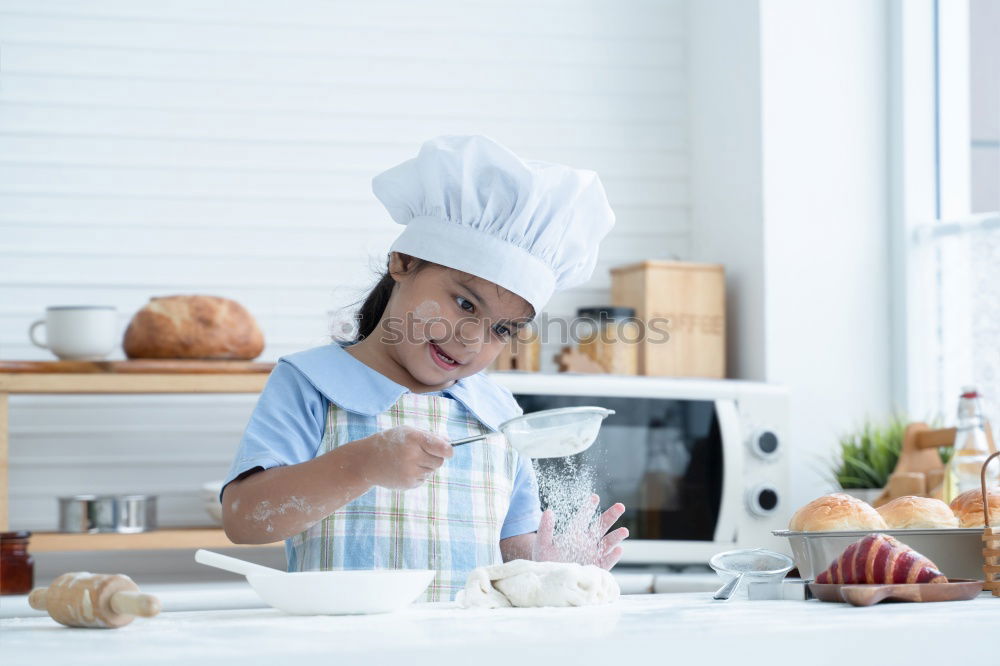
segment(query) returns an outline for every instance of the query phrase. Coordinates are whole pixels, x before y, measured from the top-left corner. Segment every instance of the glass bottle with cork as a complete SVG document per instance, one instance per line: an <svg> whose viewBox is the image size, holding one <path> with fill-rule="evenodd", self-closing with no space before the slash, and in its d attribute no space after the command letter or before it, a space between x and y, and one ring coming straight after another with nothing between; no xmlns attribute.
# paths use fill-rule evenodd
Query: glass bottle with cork
<svg viewBox="0 0 1000 666"><path fill-rule="evenodd" d="M980 474L986 459L991 453L990 439L987 433L980 405L979 394L975 387L968 386L963 388L959 401L954 453L946 468L944 484L944 501L950 503L957 495L980 487ZM996 485L998 475L994 465L987 472L987 486Z"/></svg>

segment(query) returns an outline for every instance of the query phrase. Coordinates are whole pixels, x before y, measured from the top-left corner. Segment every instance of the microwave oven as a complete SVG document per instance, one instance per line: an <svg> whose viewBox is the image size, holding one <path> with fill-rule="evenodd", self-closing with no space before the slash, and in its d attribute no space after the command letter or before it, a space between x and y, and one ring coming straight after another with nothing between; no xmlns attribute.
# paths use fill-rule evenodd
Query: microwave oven
<svg viewBox="0 0 1000 666"><path fill-rule="evenodd" d="M630 536L624 543L621 563L643 565L705 563L714 554L727 549L762 547L785 552L788 546L770 532L786 528L790 511L787 390L779 386L748 381L585 374L544 374L520 372L493 372L490 376L509 390L526 413L544 409L591 405L615 410L604 421L595 444L575 457L534 460L543 509L557 501L548 479L587 478L576 484L600 495L602 509L620 501L627 509L616 525L628 527Z"/></svg>

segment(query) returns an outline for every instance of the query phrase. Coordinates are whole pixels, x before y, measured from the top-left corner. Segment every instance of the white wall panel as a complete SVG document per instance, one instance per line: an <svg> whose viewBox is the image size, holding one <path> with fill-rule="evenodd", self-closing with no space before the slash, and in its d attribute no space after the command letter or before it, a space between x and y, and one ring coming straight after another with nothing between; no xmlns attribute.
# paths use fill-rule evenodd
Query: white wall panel
<svg viewBox="0 0 1000 666"><path fill-rule="evenodd" d="M591 168L601 174L619 222L605 244L592 282L552 299L548 312L563 315L608 299L608 267L641 259L689 256L686 3L682 0L406 1L351 2L331 0L154 3L120 0L0 0L0 359L47 358L27 340L27 326L54 304L95 303L116 305L122 329L149 297L174 293L208 293L236 299L254 312L268 338L263 361L327 341L332 316L363 296L398 229L371 194L371 176L414 154L423 140L442 133L486 133L524 156ZM57 494L82 492L159 492L162 524L205 524L196 494L201 483L224 474L255 401L254 396L19 397L11 400L12 526L48 530L55 526Z"/></svg>

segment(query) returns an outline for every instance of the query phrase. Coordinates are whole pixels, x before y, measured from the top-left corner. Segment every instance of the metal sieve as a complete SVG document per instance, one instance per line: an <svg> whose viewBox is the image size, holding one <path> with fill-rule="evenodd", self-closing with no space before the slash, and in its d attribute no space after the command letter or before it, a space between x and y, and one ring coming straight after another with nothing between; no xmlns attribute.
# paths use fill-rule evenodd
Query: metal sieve
<svg viewBox="0 0 1000 666"><path fill-rule="evenodd" d="M710 559L709 563L713 570L727 581L712 598L723 600L731 598L745 578L763 581L768 579L781 580L794 566L792 559L783 554L759 548L728 551L716 554Z"/></svg>
<svg viewBox="0 0 1000 666"><path fill-rule="evenodd" d="M596 441L603 419L616 412L610 409L592 406L578 406L537 411L512 418L500 424L499 429L518 452L530 458L550 458L570 456L584 451ZM452 441L452 447L484 439L491 433L486 433Z"/></svg>

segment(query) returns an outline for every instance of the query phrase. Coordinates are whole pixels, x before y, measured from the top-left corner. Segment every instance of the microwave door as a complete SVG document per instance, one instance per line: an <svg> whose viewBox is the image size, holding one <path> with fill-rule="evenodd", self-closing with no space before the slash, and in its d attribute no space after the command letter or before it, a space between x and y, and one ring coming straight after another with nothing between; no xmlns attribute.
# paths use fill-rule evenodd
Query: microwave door
<svg viewBox="0 0 1000 666"><path fill-rule="evenodd" d="M722 492L719 515L714 538L717 544L734 544L737 540L737 529L740 513L743 509L743 496L744 476L741 427L736 405L733 400L716 400L715 409L722 441L723 461Z"/></svg>
<svg viewBox="0 0 1000 666"><path fill-rule="evenodd" d="M570 458L535 460L542 508L554 508L558 520L590 492L600 494L604 508L620 500L627 510L618 524L630 530L625 560L647 560L700 561L718 550L717 544L733 544L737 525L742 470L739 450L731 449L739 437L739 424L734 401L659 397L587 396L562 394L514 394L525 412L589 404L613 409L617 412L605 420L596 443L586 451Z"/></svg>

